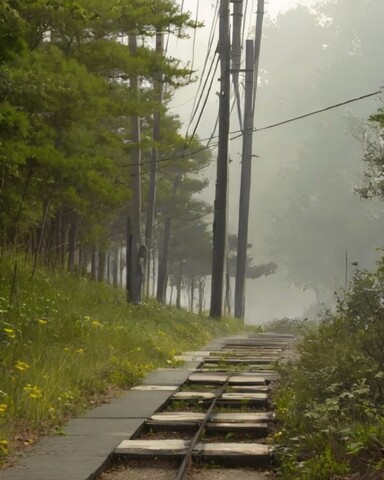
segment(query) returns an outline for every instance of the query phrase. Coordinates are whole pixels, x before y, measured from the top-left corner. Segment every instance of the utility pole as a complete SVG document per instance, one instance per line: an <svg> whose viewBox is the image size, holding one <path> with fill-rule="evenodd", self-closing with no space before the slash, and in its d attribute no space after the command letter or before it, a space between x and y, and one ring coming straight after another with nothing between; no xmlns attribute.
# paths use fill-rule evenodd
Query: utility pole
<svg viewBox="0 0 384 480"><path fill-rule="evenodd" d="M244 318L245 310L245 293L246 271L248 236L248 228L251 176L252 150L255 106L257 88L258 70L261 43L264 8L264 0L258 0L256 25L255 44L254 50L252 40L247 40L246 45L246 75L245 98L244 123L243 138L241 178L239 212L238 240L236 274L235 297L235 318Z"/></svg>
<svg viewBox="0 0 384 480"><path fill-rule="evenodd" d="M253 46L253 40L246 40L246 63L245 86L245 95L244 100L245 104L244 115L244 123L242 153L241 184L240 191L239 214L237 255L235 297L235 318L244 318L245 294L245 287L248 229L249 207L251 179L252 150L253 124L252 105L254 75L253 66L254 57Z"/></svg>
<svg viewBox="0 0 384 480"><path fill-rule="evenodd" d="M228 203L228 161L229 139L230 95L230 45L229 22L229 0L220 0L220 6L219 13L220 17L219 30L219 39L218 50L220 58L220 80L219 103L219 136L214 211L213 238L212 275L211 294L210 317L222 317L223 313L223 294L225 267L228 214L227 201Z"/></svg>

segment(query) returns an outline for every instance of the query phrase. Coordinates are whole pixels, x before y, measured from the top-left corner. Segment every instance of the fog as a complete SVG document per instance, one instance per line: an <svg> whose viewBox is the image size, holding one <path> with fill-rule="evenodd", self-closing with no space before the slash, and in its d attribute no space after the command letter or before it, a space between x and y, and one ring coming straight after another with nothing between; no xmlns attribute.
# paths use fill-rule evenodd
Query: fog
<svg viewBox="0 0 384 480"><path fill-rule="evenodd" d="M254 133L254 154L258 156L253 163L249 235L252 255L256 263L274 261L278 266L277 274L247 282L246 319L247 323L259 323L278 317L304 315L313 304L333 305L335 298L334 292L344 287L353 275L352 261L364 268L373 268L378 255L377 248L383 247L383 205L376 200L361 200L353 189L361 184L364 168L362 138L366 119L383 105L379 96L375 96L285 125ZM255 121L255 127L260 128L377 91L384 83L384 58L379 49L384 45L384 2L380 0L332 0L319 2L269 2L264 20ZM237 233L241 142L231 141L230 187L229 204L231 233ZM210 26L214 13L213 2L204 2L198 17L205 20L205 28L196 34L194 68L200 69L206 53ZM180 115L184 125L188 124L198 83L177 92L171 104L172 112ZM201 138L209 136L216 120L218 105L216 94L212 94L205 109L198 132ZM190 61L193 48L192 40L170 42L169 49L173 55ZM217 151L213 150L211 167L204 173L210 178L210 186L203 196L208 202L213 203ZM231 119L231 132L239 129L235 109ZM185 8L195 12L196 1L184 1ZM251 36L254 16L247 15L247 28Z"/></svg>

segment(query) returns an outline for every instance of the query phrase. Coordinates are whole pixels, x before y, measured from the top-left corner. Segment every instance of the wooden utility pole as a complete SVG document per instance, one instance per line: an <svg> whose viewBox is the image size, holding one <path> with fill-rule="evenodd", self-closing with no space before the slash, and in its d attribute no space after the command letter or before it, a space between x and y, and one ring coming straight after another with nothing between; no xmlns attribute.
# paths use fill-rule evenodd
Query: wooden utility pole
<svg viewBox="0 0 384 480"><path fill-rule="evenodd" d="M135 304L141 303L141 295L143 274L139 261L139 251L142 243L141 230L141 152L140 143L141 139L140 124L140 119L137 112L131 118L131 140L133 145L131 151L131 155L132 165L131 169L132 179L131 183L132 193L130 216L128 223L127 242L127 300ZM131 56L136 56L137 52L137 40L136 31L128 36L128 45ZM139 95L139 87L137 75L133 74L130 78L130 86L137 99Z"/></svg>
<svg viewBox="0 0 384 480"><path fill-rule="evenodd" d="M245 86L245 95L244 100L245 104L244 115L244 124L242 154L241 182L240 193L239 213L238 236L236 275L235 296L235 318L244 318L246 264L247 252L248 227L249 207L251 179L252 149L253 123L253 100L252 102L254 77L253 64L254 57L253 46L253 40L246 40L246 63Z"/></svg>
<svg viewBox="0 0 384 480"><path fill-rule="evenodd" d="M216 186L214 207L212 273L210 317L222 317L223 313L223 294L225 267L228 214L227 215L228 189L228 161L229 139L230 95L230 45L229 22L229 0L220 0L220 7L219 12L220 18L218 51L220 56L220 71L219 114L219 135L218 152L216 176Z"/></svg>
<svg viewBox="0 0 384 480"><path fill-rule="evenodd" d="M146 246L148 250L146 280L146 295L149 296L150 274L150 259L152 247L153 233L153 225L155 213L156 197L157 167L159 158L158 147L158 143L160 140L160 115L161 105L163 98L163 73L159 70L155 75L154 85L155 99L159 106L154 110L153 121L153 145L151 155L150 176L148 197L146 219L146 227L145 234ZM156 53L159 57L164 55L164 35L162 31L156 31Z"/></svg>
<svg viewBox="0 0 384 480"><path fill-rule="evenodd" d="M255 47L253 50L253 41L247 40L246 46L246 75L245 98L244 124L243 137L242 163L239 212L238 240L236 274L235 297L235 318L244 318L245 312L245 289L248 234L248 228L251 176L252 150L255 105L257 89L258 69L260 53L264 10L264 0L258 0L255 39Z"/></svg>

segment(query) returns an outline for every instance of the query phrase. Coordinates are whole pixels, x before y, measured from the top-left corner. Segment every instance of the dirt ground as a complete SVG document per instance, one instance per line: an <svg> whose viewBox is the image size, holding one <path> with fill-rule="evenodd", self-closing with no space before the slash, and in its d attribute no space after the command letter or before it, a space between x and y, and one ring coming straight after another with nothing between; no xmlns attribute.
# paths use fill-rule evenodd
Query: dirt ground
<svg viewBox="0 0 384 480"><path fill-rule="evenodd" d="M166 462L155 460L150 460L151 464L143 466L142 462L131 462L126 464L122 464L112 468L101 475L100 480L148 480L152 479L161 480L174 480L177 470L177 464L170 462ZM241 469L210 467L193 467L187 476L187 480L273 480L274 476L269 472L263 472L248 468Z"/></svg>

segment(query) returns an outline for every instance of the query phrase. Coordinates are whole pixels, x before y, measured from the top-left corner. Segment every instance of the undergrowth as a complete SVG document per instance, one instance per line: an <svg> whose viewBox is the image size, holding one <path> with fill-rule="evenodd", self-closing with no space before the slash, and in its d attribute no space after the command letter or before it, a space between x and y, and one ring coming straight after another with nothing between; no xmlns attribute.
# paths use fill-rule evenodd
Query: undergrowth
<svg viewBox="0 0 384 480"><path fill-rule="evenodd" d="M31 281L31 266L26 262L19 263L16 282L10 303L12 270L11 265L3 261L0 265L0 346L1 350L0 369L0 463L21 446L34 442L39 435L55 429L60 433L61 427L68 417L76 414L102 400L105 394L132 386L149 371L160 366L175 366L174 355L203 345L214 336L232 333L243 328L240 323L230 319L219 321L195 315L150 301L138 306L127 304L124 291L103 283L96 283L64 273L53 273L38 269Z"/></svg>
<svg viewBox="0 0 384 480"><path fill-rule="evenodd" d="M318 329L305 333L299 347L299 359L293 364L281 367L282 381L274 397L279 423L274 438L279 466L280 478L287 480L317 480L377 478L384 478L384 262L382 259L375 273L356 270L351 287L343 299L339 299L337 312L324 314Z"/></svg>

